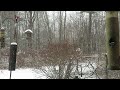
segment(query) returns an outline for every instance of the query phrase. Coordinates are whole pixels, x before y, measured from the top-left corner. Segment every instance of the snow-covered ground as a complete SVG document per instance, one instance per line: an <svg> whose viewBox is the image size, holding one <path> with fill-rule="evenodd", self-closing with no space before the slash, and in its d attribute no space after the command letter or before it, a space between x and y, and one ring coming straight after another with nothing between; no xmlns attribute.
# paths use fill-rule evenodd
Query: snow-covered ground
<svg viewBox="0 0 120 90"><path fill-rule="evenodd" d="M46 74L41 71L42 70L30 68L25 68L27 69L17 69L14 71L12 71L11 79L47 79L47 76L45 75ZM90 66L85 67L85 63L80 64L82 65L83 69L82 68L82 73L84 73L84 75L80 78L83 79L81 78L85 79L86 76L90 75L90 72L95 70ZM0 79L9 79L10 77L10 71L8 70L0 70ZM52 69L51 65L50 67L42 67L49 72L51 67L51 69ZM91 75L93 76L88 78L90 79L94 79L97 77L94 75ZM94 62L93 64L94 68L96 68L96 64ZM79 68L79 71L81 71L81 68ZM73 72L75 72L74 69ZM58 68L57 66L56 69Z"/></svg>
<svg viewBox="0 0 120 90"><path fill-rule="evenodd" d="M42 72L37 73L33 71L35 70L33 69L30 68L26 69L17 69L14 71L12 71L11 79L45 79L47 78L42 74ZM8 70L0 70L0 79L9 79L10 77L10 71ZM38 77L39 77L40 78L38 78Z"/></svg>

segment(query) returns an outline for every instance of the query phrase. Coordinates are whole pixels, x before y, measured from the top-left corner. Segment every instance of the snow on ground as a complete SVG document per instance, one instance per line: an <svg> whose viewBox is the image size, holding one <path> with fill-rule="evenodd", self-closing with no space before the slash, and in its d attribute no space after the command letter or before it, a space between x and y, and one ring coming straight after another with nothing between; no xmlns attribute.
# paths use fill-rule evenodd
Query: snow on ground
<svg viewBox="0 0 120 90"><path fill-rule="evenodd" d="M45 75L44 77L43 74L39 72L39 73L34 72L34 70L29 68L27 69L17 69L14 71L12 71L12 74L11 79L46 79ZM9 79L10 77L10 71L8 70L0 70L0 79ZM38 78L38 76L39 76L39 77Z"/></svg>
<svg viewBox="0 0 120 90"><path fill-rule="evenodd" d="M41 71L42 70L30 68L25 68L27 69L17 69L14 71L12 71L12 74L11 79L47 79L46 75L44 75L46 74ZM92 70L93 71L95 70L90 66L88 66L86 67L85 63L80 64L82 65L83 69L82 68L82 73L86 74L85 73L87 74L82 76L84 77L80 77L82 78L80 79L84 78L83 79L87 76L86 75L88 76ZM0 79L9 79L10 77L10 71L8 70L0 70ZM43 67L43 69L47 70L49 73L50 68L51 69L53 68L50 66L48 67ZM97 77L94 75L93 74L91 78L89 76L89 79L95 79ZM94 62L93 64L94 68L96 68L96 64ZM58 69L57 65L56 67L56 71ZM81 68L79 68L79 71L81 71ZM75 70L72 71L75 72Z"/></svg>

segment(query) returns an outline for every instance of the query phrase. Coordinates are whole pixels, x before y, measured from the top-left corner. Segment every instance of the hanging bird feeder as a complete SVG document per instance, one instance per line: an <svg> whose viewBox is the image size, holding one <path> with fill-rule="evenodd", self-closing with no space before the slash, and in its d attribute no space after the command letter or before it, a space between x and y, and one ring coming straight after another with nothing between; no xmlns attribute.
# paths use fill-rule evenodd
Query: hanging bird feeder
<svg viewBox="0 0 120 90"><path fill-rule="evenodd" d="M25 31L27 42L28 45L26 45L30 48L32 48L32 32L33 34L32 30L28 29Z"/></svg>
<svg viewBox="0 0 120 90"><path fill-rule="evenodd" d="M0 30L0 36L1 48L4 48L5 46L5 29L2 27Z"/></svg>
<svg viewBox="0 0 120 90"><path fill-rule="evenodd" d="M10 46L10 50L9 63L9 68L10 74L10 78L11 80L11 75L12 71L15 71L16 65L16 59L17 47L17 43L16 42L12 42Z"/></svg>
<svg viewBox="0 0 120 90"><path fill-rule="evenodd" d="M33 31L29 29L28 28L25 32L26 36L27 35L26 39L28 39L32 38L32 35Z"/></svg>

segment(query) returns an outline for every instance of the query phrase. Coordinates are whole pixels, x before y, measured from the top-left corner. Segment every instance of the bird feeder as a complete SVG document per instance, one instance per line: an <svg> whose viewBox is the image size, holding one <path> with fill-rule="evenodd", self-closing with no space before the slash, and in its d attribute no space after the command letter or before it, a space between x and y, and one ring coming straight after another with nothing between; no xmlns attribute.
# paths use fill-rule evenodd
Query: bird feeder
<svg viewBox="0 0 120 90"><path fill-rule="evenodd" d="M28 47L31 48L32 46L32 32L33 34L32 30L28 29L25 31L27 42L28 40L27 44L28 42Z"/></svg>
<svg viewBox="0 0 120 90"><path fill-rule="evenodd" d="M26 39L31 39L32 37L32 32L33 34L32 30L28 29L25 31L26 36L27 35Z"/></svg>
<svg viewBox="0 0 120 90"><path fill-rule="evenodd" d="M4 48L5 46L5 29L2 27L0 30L0 36L1 48Z"/></svg>
<svg viewBox="0 0 120 90"><path fill-rule="evenodd" d="M14 42L12 43L11 43L10 47L10 51L9 64L9 70L11 71L15 71L16 63L16 58L17 48L17 44L18 43Z"/></svg>
<svg viewBox="0 0 120 90"><path fill-rule="evenodd" d="M12 42L10 46L10 50L9 63L9 68L10 74L10 78L11 80L12 71L15 71L16 65L16 60L17 48L17 43L16 42Z"/></svg>

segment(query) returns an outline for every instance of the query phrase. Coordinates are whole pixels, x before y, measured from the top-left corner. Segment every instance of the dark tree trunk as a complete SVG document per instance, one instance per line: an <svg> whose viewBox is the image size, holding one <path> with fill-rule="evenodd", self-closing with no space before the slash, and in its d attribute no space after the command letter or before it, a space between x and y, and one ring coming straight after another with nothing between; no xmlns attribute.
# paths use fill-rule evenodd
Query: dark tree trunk
<svg viewBox="0 0 120 90"><path fill-rule="evenodd" d="M108 69L113 70L119 70L120 69L119 66L119 29L118 16L118 12L116 11L107 11L106 14L106 46L107 50L108 64Z"/></svg>

